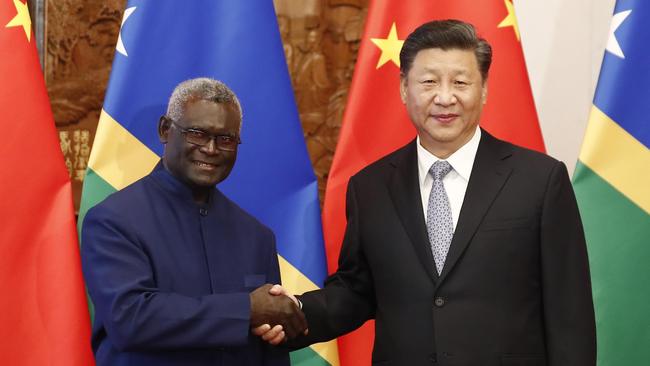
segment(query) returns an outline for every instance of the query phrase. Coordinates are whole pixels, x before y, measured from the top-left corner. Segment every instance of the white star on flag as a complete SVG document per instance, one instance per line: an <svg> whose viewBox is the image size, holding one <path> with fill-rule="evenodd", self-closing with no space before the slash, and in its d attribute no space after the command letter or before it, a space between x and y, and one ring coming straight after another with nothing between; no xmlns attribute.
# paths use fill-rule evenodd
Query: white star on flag
<svg viewBox="0 0 650 366"><path fill-rule="evenodd" d="M626 58L624 54L615 35L616 31L619 27L630 14L633 10L627 10L615 14L612 18L610 29L609 37L606 48L606 51L608 51L614 55L619 57L623 59Z"/></svg>
<svg viewBox="0 0 650 366"><path fill-rule="evenodd" d="M118 52L128 57L128 54L122 40L121 33L123 27L126 21L132 14L135 11L136 7L130 7L125 10L123 18L121 25L120 32L118 36L118 39L116 47L117 52Z"/></svg>

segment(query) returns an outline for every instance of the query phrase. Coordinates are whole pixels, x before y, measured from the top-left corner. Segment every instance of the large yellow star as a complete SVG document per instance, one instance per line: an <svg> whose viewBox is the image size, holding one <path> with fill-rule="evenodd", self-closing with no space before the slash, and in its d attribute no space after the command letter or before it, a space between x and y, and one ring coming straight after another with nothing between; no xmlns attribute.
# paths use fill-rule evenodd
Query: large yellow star
<svg viewBox="0 0 650 366"><path fill-rule="evenodd" d="M394 21L386 39L376 38L371 38L371 40L382 52L376 68L379 68L389 61L393 61L393 63L399 67L400 65L399 54L403 45L404 41L398 39L396 25Z"/></svg>
<svg viewBox="0 0 650 366"><path fill-rule="evenodd" d="M501 22L497 27L500 28L511 26L513 27L518 41L520 40L520 36L519 29L515 13L513 4L511 0L504 0L504 2L508 12L508 15Z"/></svg>
<svg viewBox="0 0 650 366"><path fill-rule="evenodd" d="M19 0L13 0L17 12L16 16L7 23L6 28L13 27L17 27L22 26L24 30L27 37L28 41L31 41L31 20L27 4L22 2Z"/></svg>

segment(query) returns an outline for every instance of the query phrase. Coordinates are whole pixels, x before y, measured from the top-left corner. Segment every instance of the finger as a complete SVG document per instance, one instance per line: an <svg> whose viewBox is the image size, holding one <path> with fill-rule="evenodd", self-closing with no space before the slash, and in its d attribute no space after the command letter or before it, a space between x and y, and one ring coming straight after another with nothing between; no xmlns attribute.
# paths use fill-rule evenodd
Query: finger
<svg viewBox="0 0 650 366"><path fill-rule="evenodd" d="M277 345L283 342L286 338L285 332L283 331L281 331L275 338L267 342L273 345Z"/></svg>
<svg viewBox="0 0 650 366"><path fill-rule="evenodd" d="M264 318L264 314L267 313L266 308L267 308L268 298L273 296L268 295L269 289L273 286L270 284L266 284L259 287L253 291L249 294L250 298L251 313L250 314L250 322L252 326L256 327L260 325L266 323L270 322Z"/></svg>
<svg viewBox="0 0 650 366"><path fill-rule="evenodd" d="M287 317L285 320L284 330L286 335L288 339L293 339L298 335L300 331L292 319L292 317Z"/></svg>
<svg viewBox="0 0 650 366"><path fill-rule="evenodd" d="M291 314L288 319L287 318L288 323L285 327L285 331L290 339L292 339L303 333L307 327L307 322L305 317L303 313L296 306L292 304L292 310Z"/></svg>
<svg viewBox="0 0 650 366"><path fill-rule="evenodd" d="M299 303L297 299L294 295L288 294L284 294L287 296L294 302L294 304L300 308Z"/></svg>
<svg viewBox="0 0 650 366"><path fill-rule="evenodd" d="M296 306L294 306L294 313L292 318L293 324L293 325L297 330L297 334L305 333L303 332L308 328L308 324L305 316L303 312Z"/></svg>
<svg viewBox="0 0 650 366"><path fill-rule="evenodd" d="M268 324L263 324L259 326L252 329L252 333L256 335L257 336L261 336L263 335L270 330L271 330L271 326Z"/></svg>
<svg viewBox="0 0 650 366"><path fill-rule="evenodd" d="M284 334L282 325L277 325L262 335L262 339L265 341L269 341L272 340L277 337L280 333Z"/></svg>
<svg viewBox="0 0 650 366"><path fill-rule="evenodd" d="M265 284L260 286L253 291L254 292L268 292L274 285L267 283Z"/></svg>
<svg viewBox="0 0 650 366"><path fill-rule="evenodd" d="M298 336L303 330L303 328L300 328L300 323L297 318L297 314L293 308L285 315L287 316L283 319L285 324L284 323L285 332L288 338L292 339Z"/></svg>

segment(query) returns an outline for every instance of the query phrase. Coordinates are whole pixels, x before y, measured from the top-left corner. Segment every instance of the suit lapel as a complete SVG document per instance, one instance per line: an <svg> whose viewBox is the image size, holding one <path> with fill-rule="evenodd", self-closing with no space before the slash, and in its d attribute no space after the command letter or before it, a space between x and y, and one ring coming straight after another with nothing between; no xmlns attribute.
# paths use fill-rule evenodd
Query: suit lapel
<svg viewBox="0 0 650 366"><path fill-rule="evenodd" d="M417 255L429 276L435 282L438 276L435 270L434 260L429 241L422 206L417 167L417 157L416 142L414 140L402 149L400 154L396 154L392 163L395 168L390 178L389 185L390 194L401 222L408 235Z"/></svg>
<svg viewBox="0 0 650 366"><path fill-rule="evenodd" d="M488 210L509 177L512 170L507 163L507 158L513 153L508 145L497 140L482 129L482 135L474 162L470 179L465 195L459 218L449 251L440 278L441 283L453 268L467 247Z"/></svg>

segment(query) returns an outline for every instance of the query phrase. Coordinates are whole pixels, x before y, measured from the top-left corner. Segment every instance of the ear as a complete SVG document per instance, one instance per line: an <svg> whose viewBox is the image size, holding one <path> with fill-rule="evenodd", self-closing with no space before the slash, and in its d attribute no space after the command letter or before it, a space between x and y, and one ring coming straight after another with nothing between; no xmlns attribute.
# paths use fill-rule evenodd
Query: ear
<svg viewBox="0 0 650 366"><path fill-rule="evenodd" d="M486 104L487 100L488 90L488 83L487 81L483 84L482 89L482 97L481 95L482 104Z"/></svg>
<svg viewBox="0 0 650 366"><path fill-rule="evenodd" d="M159 139L161 143L166 144L168 141L168 137L169 131L171 127L171 122L169 118L164 115L160 117L158 125L158 131Z"/></svg>
<svg viewBox="0 0 650 366"><path fill-rule="evenodd" d="M407 103L406 102L407 88L407 80L406 76L401 76L400 79L400 97L401 99L403 104Z"/></svg>

